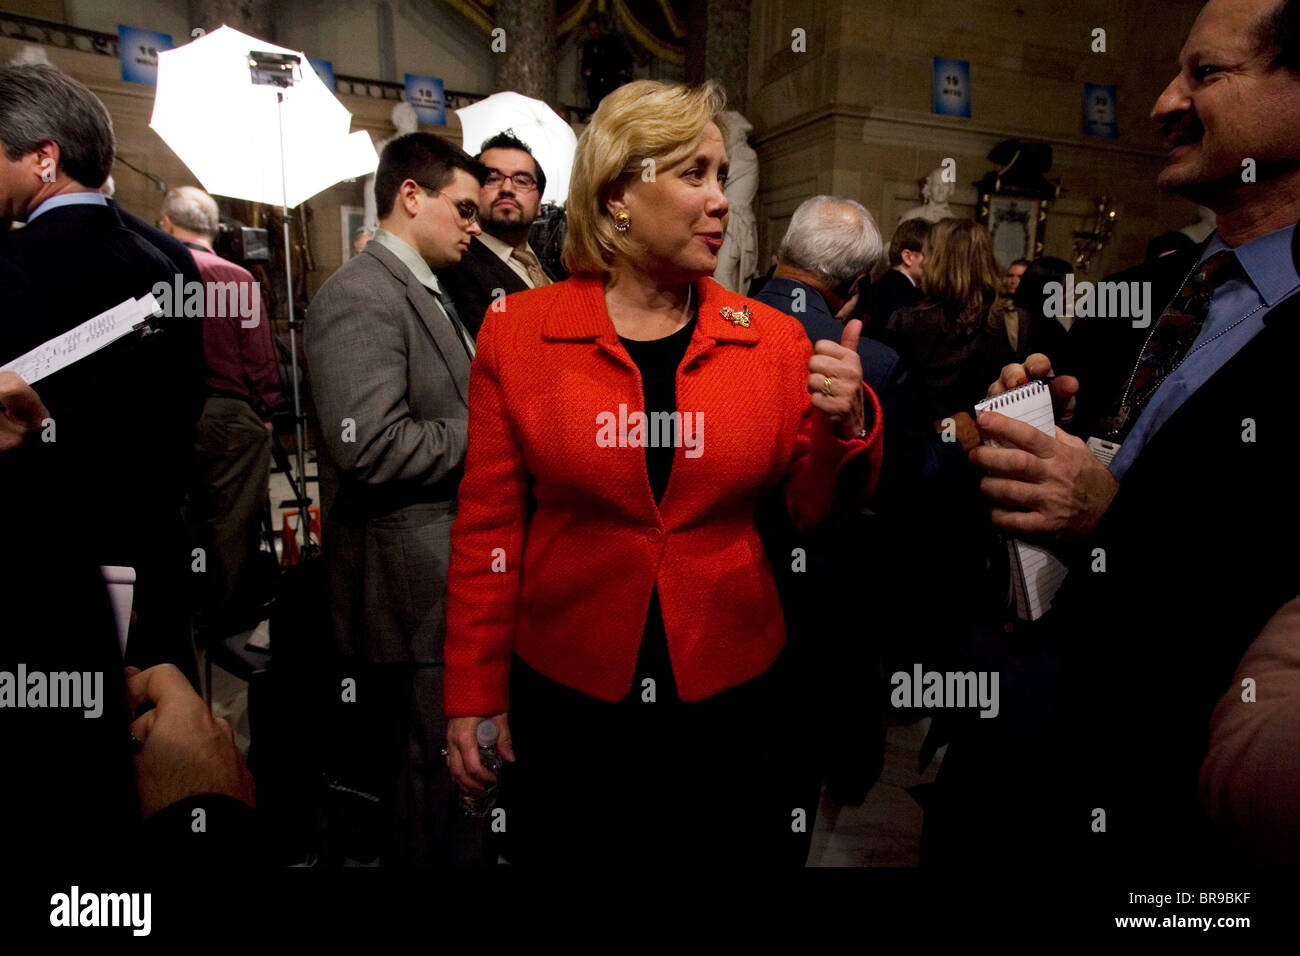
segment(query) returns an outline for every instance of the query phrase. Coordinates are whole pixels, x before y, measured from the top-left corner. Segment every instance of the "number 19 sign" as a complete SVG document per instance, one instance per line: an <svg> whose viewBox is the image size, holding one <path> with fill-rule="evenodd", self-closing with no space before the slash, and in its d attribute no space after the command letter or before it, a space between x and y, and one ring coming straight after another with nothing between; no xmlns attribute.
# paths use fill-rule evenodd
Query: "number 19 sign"
<svg viewBox="0 0 1300 956"><path fill-rule="evenodd" d="M933 94L935 114L971 118L969 61L934 57L933 62Z"/></svg>
<svg viewBox="0 0 1300 956"><path fill-rule="evenodd" d="M406 99L415 109L419 122L432 125L445 125L445 102L442 79L406 74L405 78L406 82L405 87Z"/></svg>

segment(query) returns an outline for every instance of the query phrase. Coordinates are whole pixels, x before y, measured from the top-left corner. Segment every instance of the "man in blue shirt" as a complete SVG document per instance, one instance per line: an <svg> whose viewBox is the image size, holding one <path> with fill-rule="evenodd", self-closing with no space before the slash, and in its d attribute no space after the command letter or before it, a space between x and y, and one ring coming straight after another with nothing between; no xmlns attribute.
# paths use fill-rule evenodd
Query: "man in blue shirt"
<svg viewBox="0 0 1300 956"><path fill-rule="evenodd" d="M1060 426L1054 438L993 412L979 415L980 433L1003 447L977 447L970 460L988 472L982 483L997 528L1051 545L1070 569L1048 613L1019 643L1049 659L1048 667L1028 666L1025 654L1003 661L1003 728L976 728L951 747L944 768L953 786L928 806L926 828L948 840L931 858L977 853L978 833L994 833L1003 855L1120 863L1150 860L1207 863L1230 853L1202 810L1196 775L1206 752L1208 719L1244 651L1274 611L1300 592L1300 560L1295 555L1293 376L1300 343L1296 229L1300 205L1300 3L1295 0L1212 0L1202 9L1179 56L1178 71L1151 111L1171 147L1157 185L1215 210L1218 230L1202 248L1157 260L1144 275L1161 315L1149 325L1116 318L1080 320L1070 332L1072 357L1056 358L1062 372L1051 384ZM1053 357L1039 354L1006 368L991 394L1052 373ZM972 785L956 786L960 766Z"/></svg>

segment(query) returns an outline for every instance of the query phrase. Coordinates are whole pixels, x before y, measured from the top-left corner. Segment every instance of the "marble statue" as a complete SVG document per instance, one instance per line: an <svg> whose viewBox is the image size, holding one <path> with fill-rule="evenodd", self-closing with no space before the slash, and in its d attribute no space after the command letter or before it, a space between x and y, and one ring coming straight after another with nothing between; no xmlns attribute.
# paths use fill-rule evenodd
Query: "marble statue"
<svg viewBox="0 0 1300 956"><path fill-rule="evenodd" d="M948 202L955 190L955 184L944 180L942 168L936 168L927 176L922 191L923 205L910 209L902 214L900 221L917 218L933 223L945 218L956 218L957 215Z"/></svg>
<svg viewBox="0 0 1300 956"><path fill-rule="evenodd" d="M752 205L758 186L758 163L756 153L746 140L753 126L741 113L729 110L726 115L728 125L727 150L730 168L725 190L729 209L728 224L713 278L730 291L745 294L750 279L758 272L757 224Z"/></svg>

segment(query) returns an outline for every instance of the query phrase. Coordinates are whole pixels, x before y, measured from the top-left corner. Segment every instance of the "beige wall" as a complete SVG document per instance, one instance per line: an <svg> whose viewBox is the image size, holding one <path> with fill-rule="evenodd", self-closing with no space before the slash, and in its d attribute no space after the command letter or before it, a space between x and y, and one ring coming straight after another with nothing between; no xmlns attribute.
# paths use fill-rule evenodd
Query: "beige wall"
<svg viewBox="0 0 1300 956"><path fill-rule="evenodd" d="M493 74L489 37L441 0L389 0L393 15L394 49L397 82L408 72L442 78L446 88L469 92L490 93ZM337 73L380 79L377 0L274 0L275 42L332 62ZM114 35L120 23L170 34L177 45L187 41L192 26L188 0L134 0L127 6L119 0L62 0L63 15L51 12L60 4L45 3L46 13L28 14ZM14 0L4 0L0 6L9 10Z"/></svg>
<svg viewBox="0 0 1300 956"><path fill-rule="evenodd" d="M984 0L846 0L814 3L803 0L752 0L749 97L761 167L758 213L761 259L765 266L798 202L821 191L856 197L874 213L887 237L903 211L920 203L920 181L946 157L956 159L958 188L952 206L973 218L977 196L972 184L993 167L986 155L997 142L1011 137L1049 142L1055 157L1049 178L1061 180L1061 195L1047 218L1046 254L1072 259L1072 231L1090 226L1094 197L1104 193L1117 198L1119 217L1113 239L1091 273L1106 273L1141 260L1148 239L1193 221L1196 209L1189 202L1157 193L1153 179L1163 163L1158 137L1146 114L1173 73L1177 52L1200 6L1199 0L1107 0L988 2ZM939 117L932 113L932 58L938 55L970 61L972 118ZM1082 98L1084 81L1116 85L1121 138L1111 141L1082 135ZM1093 27L1106 29L1107 53L1091 53ZM791 30L806 30L807 52L791 51Z"/></svg>

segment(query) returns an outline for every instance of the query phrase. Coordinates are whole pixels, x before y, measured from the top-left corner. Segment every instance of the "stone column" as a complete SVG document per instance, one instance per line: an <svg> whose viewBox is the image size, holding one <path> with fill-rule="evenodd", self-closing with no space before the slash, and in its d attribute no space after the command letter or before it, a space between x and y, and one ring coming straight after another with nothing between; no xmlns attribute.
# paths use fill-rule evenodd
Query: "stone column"
<svg viewBox="0 0 1300 956"><path fill-rule="evenodd" d="M693 0L689 8L687 23L686 77L689 83L698 83L710 77L723 83L727 96L728 108L743 113L746 109L748 77L750 21L750 1L744 0Z"/></svg>
<svg viewBox="0 0 1300 956"><path fill-rule="evenodd" d="M225 24L241 32L275 42L272 0L189 0L190 28L198 27L210 32ZM186 42L188 38L178 37L174 40L178 43Z"/></svg>
<svg viewBox="0 0 1300 956"><path fill-rule="evenodd" d="M496 26L506 31L504 36L489 37L488 41L495 63L494 82L496 91L514 91L546 102L556 108L556 73L557 55L555 3L550 0L500 0L496 5ZM498 52L502 38L505 44L504 52Z"/></svg>

